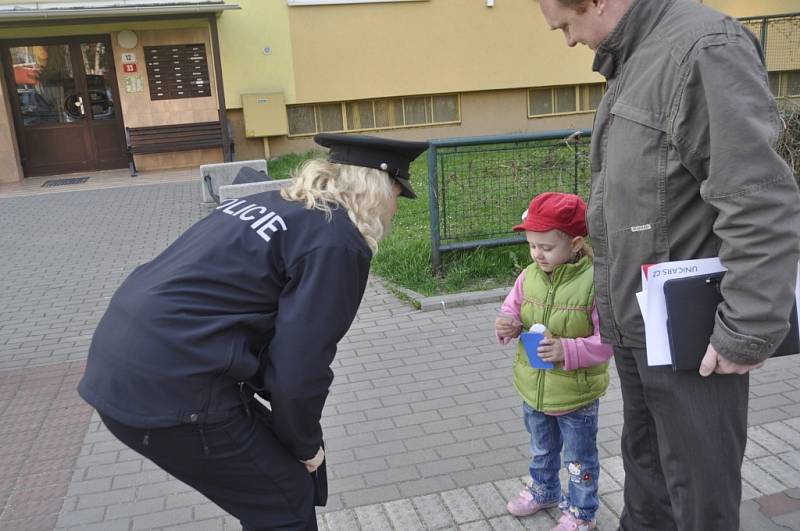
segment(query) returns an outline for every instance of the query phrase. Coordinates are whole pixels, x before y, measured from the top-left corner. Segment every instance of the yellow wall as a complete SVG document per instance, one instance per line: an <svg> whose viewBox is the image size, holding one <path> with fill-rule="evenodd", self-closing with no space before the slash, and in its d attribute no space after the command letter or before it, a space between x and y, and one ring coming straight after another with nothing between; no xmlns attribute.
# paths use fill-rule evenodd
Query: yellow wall
<svg viewBox="0 0 800 531"><path fill-rule="evenodd" d="M310 6L289 8L296 88L296 103L330 101L388 96L473 91L600 81L601 77L591 73L592 52L585 48L567 49L560 33L548 31L537 4L531 0L500 0L490 9L484 1L432 0L427 2ZM558 68L553 68L553 51L559 52Z"/></svg>
<svg viewBox="0 0 800 531"><path fill-rule="evenodd" d="M590 128L595 113L580 113L538 118L528 118L527 96L528 92L525 88L499 91L474 92L461 95L461 124L436 125L379 131L370 131L368 135L405 140L425 140L441 138L503 134L512 134L537 131ZM270 137L269 142L271 155L305 151L311 149L319 149L310 136L301 137Z"/></svg>
<svg viewBox="0 0 800 531"><path fill-rule="evenodd" d="M404 95L475 91L602 81L600 76L591 72L592 52L585 47L567 48L560 32L549 31L535 2L528 0L502 0L489 9L483 1L433 0L423 2L334 5L287 7L285 2L263 2L256 8L257 0L242 0L243 11L232 16L263 18L256 9L283 20L288 16L291 42L292 62L288 65L275 60L277 70L281 69L288 103L322 102ZM800 0L704 0L707 5L736 17L800 11ZM559 68L553 68L555 56ZM248 61L239 56L238 63ZM259 83L262 70L257 70Z"/></svg>
<svg viewBox="0 0 800 531"><path fill-rule="evenodd" d="M220 37L220 47L227 109L242 108L241 94L265 92L283 92L288 102L295 102L292 56L292 46L290 37L289 10L286 0L236 0L242 9L225 12L218 20ZM268 56L263 51L265 47L270 47L271 51Z"/></svg>

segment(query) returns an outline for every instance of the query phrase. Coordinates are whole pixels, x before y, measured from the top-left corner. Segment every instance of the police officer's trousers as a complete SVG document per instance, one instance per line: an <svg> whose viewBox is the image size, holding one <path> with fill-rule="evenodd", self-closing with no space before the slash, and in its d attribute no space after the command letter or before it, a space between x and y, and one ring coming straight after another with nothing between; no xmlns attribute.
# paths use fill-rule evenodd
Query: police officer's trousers
<svg viewBox="0 0 800 531"><path fill-rule="evenodd" d="M101 418L110 431L127 446L149 459L176 478L191 486L232 515L238 518L246 531L269 530L301 531L317 530L316 517L313 504L313 486L311 477L303 465L279 442L272 428L269 411L253 401L249 418L240 407L231 411L231 416L225 421L201 426L193 424L151 430L129 427L101 414Z"/></svg>

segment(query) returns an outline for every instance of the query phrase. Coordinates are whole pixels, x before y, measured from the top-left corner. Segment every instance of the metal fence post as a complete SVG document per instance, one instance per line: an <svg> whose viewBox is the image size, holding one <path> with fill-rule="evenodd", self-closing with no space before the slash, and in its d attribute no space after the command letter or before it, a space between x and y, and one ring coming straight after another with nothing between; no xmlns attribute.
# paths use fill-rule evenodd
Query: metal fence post
<svg viewBox="0 0 800 531"><path fill-rule="evenodd" d="M431 225L431 257L433 273L436 274L441 272L442 267L440 245L439 216L438 191L438 184L436 152L436 144L431 142L428 152L428 175L429 197L430 227Z"/></svg>
<svg viewBox="0 0 800 531"><path fill-rule="evenodd" d="M575 144L573 145L574 157L574 189L573 193L578 195L579 191L578 185L579 173L579 151L578 153L579 146L578 142L580 138L580 134L575 140Z"/></svg>

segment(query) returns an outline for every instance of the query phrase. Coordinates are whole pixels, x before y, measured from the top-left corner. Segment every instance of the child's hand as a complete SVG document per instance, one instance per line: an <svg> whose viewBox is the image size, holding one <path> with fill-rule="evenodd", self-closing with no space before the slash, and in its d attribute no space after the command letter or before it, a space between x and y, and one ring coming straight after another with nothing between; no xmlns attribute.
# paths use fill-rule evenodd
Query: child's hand
<svg viewBox="0 0 800 531"><path fill-rule="evenodd" d="M537 351L539 358L546 362L555 363L562 363L564 360L564 350L560 339L554 338L546 338L546 337L541 340Z"/></svg>
<svg viewBox="0 0 800 531"><path fill-rule="evenodd" d="M500 338L515 338L520 335L522 328L522 323L511 316L505 316L501 315L496 318L495 323L495 327L496 335Z"/></svg>

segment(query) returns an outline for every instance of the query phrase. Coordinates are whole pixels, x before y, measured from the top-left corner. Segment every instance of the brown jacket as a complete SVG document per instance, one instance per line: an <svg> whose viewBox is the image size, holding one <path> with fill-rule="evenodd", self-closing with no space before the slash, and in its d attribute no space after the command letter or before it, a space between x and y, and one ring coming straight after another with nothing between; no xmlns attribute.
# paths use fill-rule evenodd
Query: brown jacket
<svg viewBox="0 0 800 531"><path fill-rule="evenodd" d="M774 150L780 126L757 39L738 22L694 1L684 0L637 0L597 50L594 68L608 79L607 92L597 111L592 140L592 187L587 220L595 254L596 297L603 340L619 346L644 348L644 326L634 295L640 288L640 264L718 256L728 271L721 286L724 302L720 305L711 343L724 356L734 362L750 364L767 358L786 335L800 256L800 195L792 172Z"/></svg>

